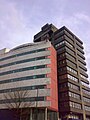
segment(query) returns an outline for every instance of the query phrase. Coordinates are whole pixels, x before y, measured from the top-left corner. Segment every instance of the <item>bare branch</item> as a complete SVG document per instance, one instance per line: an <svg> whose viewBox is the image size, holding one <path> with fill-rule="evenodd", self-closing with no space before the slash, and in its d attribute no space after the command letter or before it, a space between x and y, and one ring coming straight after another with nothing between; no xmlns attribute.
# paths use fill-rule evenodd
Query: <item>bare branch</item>
<svg viewBox="0 0 90 120"><path fill-rule="evenodd" d="M26 90L19 90L17 91L11 92L11 91L7 93L4 93L4 98L3 96L4 99L2 100L5 100L5 104L8 109L13 110L14 109L15 110L17 115L19 115L20 119L21 120L22 116L26 115L24 114L28 114L31 112L28 111L31 106L33 103L29 102L25 102L25 99L29 97L27 96L30 96L30 91ZM26 109L27 107L27 111Z"/></svg>

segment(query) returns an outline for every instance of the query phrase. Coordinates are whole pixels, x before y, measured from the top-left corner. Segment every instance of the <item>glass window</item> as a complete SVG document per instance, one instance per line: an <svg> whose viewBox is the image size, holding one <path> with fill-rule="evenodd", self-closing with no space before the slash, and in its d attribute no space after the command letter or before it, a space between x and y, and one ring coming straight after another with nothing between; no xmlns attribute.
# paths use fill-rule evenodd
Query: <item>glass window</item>
<svg viewBox="0 0 90 120"><path fill-rule="evenodd" d="M90 86L86 83L82 81L81 80L81 84L84 86L88 87Z"/></svg>
<svg viewBox="0 0 90 120"><path fill-rule="evenodd" d="M65 42L66 44L73 48L73 45L66 41Z"/></svg>
<svg viewBox="0 0 90 120"><path fill-rule="evenodd" d="M0 81L0 84L3 84L13 82L26 80L31 80L29 79L33 80L31 79L41 78L45 78L46 76L46 74L43 74L39 75L29 76L17 78L4 80L2 81Z"/></svg>
<svg viewBox="0 0 90 120"><path fill-rule="evenodd" d="M10 71L0 73L0 76L8 74L12 74L13 73L25 71L37 69L45 68L45 65L38 65L40 66L35 66L23 68Z"/></svg>
<svg viewBox="0 0 90 120"><path fill-rule="evenodd" d="M77 99L80 99L80 95L70 92L69 91L69 96Z"/></svg>
<svg viewBox="0 0 90 120"><path fill-rule="evenodd" d="M70 101L69 105L70 103L70 107L76 108L77 109L81 109L81 104L80 104L73 102Z"/></svg>
<svg viewBox="0 0 90 120"><path fill-rule="evenodd" d="M73 88L71 89L79 90L79 87L71 83L68 83L68 87Z"/></svg>
<svg viewBox="0 0 90 120"><path fill-rule="evenodd" d="M86 106L84 107L86 111L90 111L90 107L88 106Z"/></svg>
<svg viewBox="0 0 90 120"><path fill-rule="evenodd" d="M1 65L0 68L9 66L19 64L23 63L28 62L39 60L46 59L46 58L47 57L43 56L41 57L40 57L28 59L23 60L10 63Z"/></svg>
<svg viewBox="0 0 90 120"><path fill-rule="evenodd" d="M83 75L81 73L80 75L83 79L87 79L88 78Z"/></svg>
<svg viewBox="0 0 90 120"><path fill-rule="evenodd" d="M0 61L6 60L12 58L19 56L21 56L34 53L37 52L45 51L47 49L43 48L41 49L36 50L25 52L21 53L10 56L6 57L0 59Z"/></svg>
<svg viewBox="0 0 90 120"><path fill-rule="evenodd" d="M65 42L66 41L63 41L59 42L59 43L55 45L55 49L56 48L64 44Z"/></svg>
<svg viewBox="0 0 90 120"><path fill-rule="evenodd" d="M90 99L85 97L83 97L83 100L86 102L90 103Z"/></svg>
<svg viewBox="0 0 90 120"><path fill-rule="evenodd" d="M90 95L90 92L88 90L82 89L82 90L85 94Z"/></svg>
<svg viewBox="0 0 90 120"><path fill-rule="evenodd" d="M73 80L74 81L78 82L78 78L75 77L69 74L68 73L68 78Z"/></svg>
<svg viewBox="0 0 90 120"><path fill-rule="evenodd" d="M73 61L67 60L65 61L68 63L73 67L77 68L77 66Z"/></svg>
<svg viewBox="0 0 90 120"><path fill-rule="evenodd" d="M76 71L72 68L68 66L67 65L67 70L68 70L77 75L77 71Z"/></svg>
<svg viewBox="0 0 90 120"><path fill-rule="evenodd" d="M8 89L0 90L0 93L13 92L20 90L29 90L40 89L44 89L45 87L45 85L37 85L33 86L21 87Z"/></svg>

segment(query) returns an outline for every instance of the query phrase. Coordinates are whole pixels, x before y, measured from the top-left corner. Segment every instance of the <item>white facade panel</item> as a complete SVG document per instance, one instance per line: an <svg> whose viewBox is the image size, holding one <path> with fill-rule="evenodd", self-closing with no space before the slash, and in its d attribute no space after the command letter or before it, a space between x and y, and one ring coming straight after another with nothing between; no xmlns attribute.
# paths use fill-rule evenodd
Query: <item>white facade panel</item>
<svg viewBox="0 0 90 120"><path fill-rule="evenodd" d="M50 96L50 89L38 89L37 92L38 90L37 94L38 92L38 96Z"/></svg>
<svg viewBox="0 0 90 120"><path fill-rule="evenodd" d="M51 64L51 60L49 59L44 59L42 60L35 61L29 62L27 62L22 64L18 64L6 67L0 68L0 73L12 70L19 69L27 67L29 67L41 65Z"/></svg>
<svg viewBox="0 0 90 120"><path fill-rule="evenodd" d="M4 84L0 84L0 90L9 89L13 88L24 87L38 85L46 85L51 83L51 82L50 78L43 78L39 79L27 80L14 82Z"/></svg>
<svg viewBox="0 0 90 120"><path fill-rule="evenodd" d="M50 89L37 89L33 90L21 91L21 94L24 94L26 91L26 95L23 97L40 97L44 96L42 97L50 96ZM10 94L12 97L13 98L16 96L12 93L14 92L8 92L6 93L1 93L0 96L0 100L5 100L5 97L6 95L9 100L10 98ZM18 93L17 91L16 93Z"/></svg>
<svg viewBox="0 0 90 120"><path fill-rule="evenodd" d="M37 106L38 107L50 107L51 105L51 101L38 101Z"/></svg>
<svg viewBox="0 0 90 120"><path fill-rule="evenodd" d="M23 106L24 106L24 109L25 107L50 107L51 106L51 102L50 101L38 101L37 103L35 100L34 102L24 102L21 107L23 108ZM0 104L0 109L5 109L8 108L9 105L11 104ZM12 104L14 106L14 108L16 108L16 105L14 103ZM25 105L25 106L24 105Z"/></svg>
<svg viewBox="0 0 90 120"><path fill-rule="evenodd" d="M39 69L27 71L19 72L5 75L1 76L0 77L0 81L8 79L21 78L19 77L32 76L37 75L50 73L51 71L51 69L49 68L42 68L44 69Z"/></svg>
<svg viewBox="0 0 90 120"><path fill-rule="evenodd" d="M42 51L44 52L39 52L25 55L16 57L13 58L8 60L9 59L2 61L0 61L0 65L7 64L13 62L20 61L33 58L39 57L46 56L50 55L50 51Z"/></svg>

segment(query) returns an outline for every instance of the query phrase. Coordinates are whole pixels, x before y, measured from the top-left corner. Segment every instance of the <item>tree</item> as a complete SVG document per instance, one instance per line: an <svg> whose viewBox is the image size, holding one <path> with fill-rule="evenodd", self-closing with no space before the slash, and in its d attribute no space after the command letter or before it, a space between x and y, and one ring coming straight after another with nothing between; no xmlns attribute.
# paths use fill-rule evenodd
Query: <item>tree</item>
<svg viewBox="0 0 90 120"><path fill-rule="evenodd" d="M15 118L19 117L20 120L27 120L28 118L29 113L30 115L30 108L32 104L31 102L25 102L26 98L28 98L29 95L30 97L30 91L26 90L19 90L12 92L4 93L4 98L6 101L5 105L9 110L13 110L15 113Z"/></svg>

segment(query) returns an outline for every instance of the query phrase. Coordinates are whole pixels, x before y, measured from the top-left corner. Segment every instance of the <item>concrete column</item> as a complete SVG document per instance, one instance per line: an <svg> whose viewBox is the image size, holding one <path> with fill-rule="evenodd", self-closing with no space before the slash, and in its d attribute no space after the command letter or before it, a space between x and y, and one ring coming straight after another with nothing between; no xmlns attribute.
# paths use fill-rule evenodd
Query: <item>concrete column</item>
<svg viewBox="0 0 90 120"><path fill-rule="evenodd" d="M47 108L45 108L45 120L47 120Z"/></svg>
<svg viewBox="0 0 90 120"><path fill-rule="evenodd" d="M86 120L86 116L84 112L83 113L83 119Z"/></svg>
<svg viewBox="0 0 90 120"><path fill-rule="evenodd" d="M57 120L60 120L59 116L59 112L57 112Z"/></svg>
<svg viewBox="0 0 90 120"><path fill-rule="evenodd" d="M30 110L30 120L32 120L32 107Z"/></svg>

